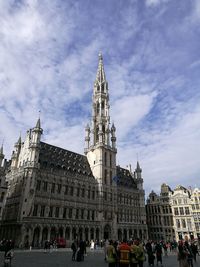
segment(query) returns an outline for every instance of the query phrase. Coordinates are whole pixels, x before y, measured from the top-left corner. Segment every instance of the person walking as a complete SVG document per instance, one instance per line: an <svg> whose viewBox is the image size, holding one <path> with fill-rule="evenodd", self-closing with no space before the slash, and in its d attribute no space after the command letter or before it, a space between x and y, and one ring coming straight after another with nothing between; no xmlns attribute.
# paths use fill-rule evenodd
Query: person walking
<svg viewBox="0 0 200 267"><path fill-rule="evenodd" d="M193 256L191 248L188 242L189 241L185 241L184 245L185 247L185 249L187 253L187 260L190 267L193 267Z"/></svg>
<svg viewBox="0 0 200 267"><path fill-rule="evenodd" d="M192 242L190 246L193 256L195 263L196 261L196 256L198 253L198 248L196 243L194 242Z"/></svg>
<svg viewBox="0 0 200 267"><path fill-rule="evenodd" d="M160 243L156 243L155 248L156 257L157 265L158 267L158 263L160 263L162 267L162 245Z"/></svg>
<svg viewBox="0 0 200 267"><path fill-rule="evenodd" d="M71 245L72 253L72 261L75 261L76 259L76 254L77 248L76 243L74 240Z"/></svg>
<svg viewBox="0 0 200 267"><path fill-rule="evenodd" d="M138 265L139 247L138 244L139 246L139 244L138 240L134 240L130 247L130 267L137 267Z"/></svg>
<svg viewBox="0 0 200 267"><path fill-rule="evenodd" d="M107 248L107 257L108 267L116 267L116 261L117 257L115 247L113 245L113 241L111 240L110 239L109 244Z"/></svg>
<svg viewBox="0 0 200 267"><path fill-rule="evenodd" d="M144 247L141 241L138 239L138 244L139 242L138 247L138 265L139 267L143 267L144 262L146 257L145 256L145 252Z"/></svg>
<svg viewBox="0 0 200 267"><path fill-rule="evenodd" d="M122 243L119 246L119 267L129 267L130 259L130 255L131 249L129 245L127 243L125 239L124 239Z"/></svg>
<svg viewBox="0 0 200 267"><path fill-rule="evenodd" d="M146 244L146 249L148 257L148 262L149 266L154 266L154 262L155 258L154 253L151 242L149 240Z"/></svg>
<svg viewBox="0 0 200 267"><path fill-rule="evenodd" d="M179 262L179 267L189 267L189 265L187 259L187 253L184 246L182 241L180 241L178 247L178 256L177 258Z"/></svg>

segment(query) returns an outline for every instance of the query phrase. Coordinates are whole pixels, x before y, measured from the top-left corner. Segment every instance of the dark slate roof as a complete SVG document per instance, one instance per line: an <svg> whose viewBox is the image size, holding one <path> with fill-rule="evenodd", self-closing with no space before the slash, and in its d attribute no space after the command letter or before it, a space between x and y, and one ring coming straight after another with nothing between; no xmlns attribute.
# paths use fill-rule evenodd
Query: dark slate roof
<svg viewBox="0 0 200 267"><path fill-rule="evenodd" d="M77 173L88 176L93 177L88 161L86 156L78 154L74 152L69 151L62 148L47 144L48 143L41 142L40 154L39 155L39 160L41 168L47 167L51 168L58 169L74 173Z"/></svg>
<svg viewBox="0 0 200 267"><path fill-rule="evenodd" d="M133 188L137 188L136 181L135 183L134 179L131 174L129 170L122 168L119 166L117 166L117 172L116 177L113 178L114 182L115 180L118 186Z"/></svg>

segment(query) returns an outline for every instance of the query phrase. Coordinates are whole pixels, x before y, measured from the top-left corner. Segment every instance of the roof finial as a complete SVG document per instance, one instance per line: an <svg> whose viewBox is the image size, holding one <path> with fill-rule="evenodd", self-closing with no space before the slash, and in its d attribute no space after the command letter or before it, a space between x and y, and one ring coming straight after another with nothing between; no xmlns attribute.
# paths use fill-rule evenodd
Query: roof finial
<svg viewBox="0 0 200 267"><path fill-rule="evenodd" d="M98 68L97 70L96 81L101 83L106 81L105 73L104 70L103 61L103 57L101 52L99 52L99 56L98 54L99 58Z"/></svg>
<svg viewBox="0 0 200 267"><path fill-rule="evenodd" d="M100 50L99 55L99 60L103 60L102 52Z"/></svg>

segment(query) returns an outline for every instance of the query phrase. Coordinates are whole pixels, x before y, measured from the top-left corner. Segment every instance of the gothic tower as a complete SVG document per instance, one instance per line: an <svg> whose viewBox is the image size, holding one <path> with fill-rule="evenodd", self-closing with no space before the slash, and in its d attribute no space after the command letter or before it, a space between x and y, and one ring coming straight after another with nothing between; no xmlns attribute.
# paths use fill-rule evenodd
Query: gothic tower
<svg viewBox="0 0 200 267"><path fill-rule="evenodd" d="M110 127L109 103L108 82L107 84L104 68L102 54L99 54L99 60L96 78L94 84L92 106L92 117L91 126L87 125L85 129L86 133L85 138L85 152L93 174L98 183L99 191L99 215L98 213L99 220L105 222L102 226L103 236L106 239L112 236L116 238L116 229L117 217L116 202L113 200L117 190L116 183L113 182L113 179L116 175L116 154L117 154L115 133L116 129L114 123Z"/></svg>
<svg viewBox="0 0 200 267"><path fill-rule="evenodd" d="M96 78L94 84L93 94L92 113L92 118L91 127L87 124L85 131L86 131L85 142L85 153L87 157L94 176L97 180L102 194L102 188L105 185L112 185L112 179L116 174L116 154L117 154L115 133L116 129L113 122L112 127L110 127L109 102L108 84L106 78L104 70L103 59L102 54L99 54L99 60Z"/></svg>
<svg viewBox="0 0 200 267"><path fill-rule="evenodd" d="M3 149L3 143L0 149L0 168L1 166L4 158Z"/></svg>

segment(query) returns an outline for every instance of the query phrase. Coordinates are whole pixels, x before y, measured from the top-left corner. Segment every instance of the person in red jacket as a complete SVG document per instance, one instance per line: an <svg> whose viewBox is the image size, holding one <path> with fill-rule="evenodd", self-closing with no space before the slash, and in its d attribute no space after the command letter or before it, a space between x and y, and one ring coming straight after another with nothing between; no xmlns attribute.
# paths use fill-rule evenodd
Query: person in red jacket
<svg viewBox="0 0 200 267"><path fill-rule="evenodd" d="M119 248L119 267L128 267L130 263L130 253L131 249L129 245L127 244L126 240L122 240L124 241L120 244L118 250Z"/></svg>

